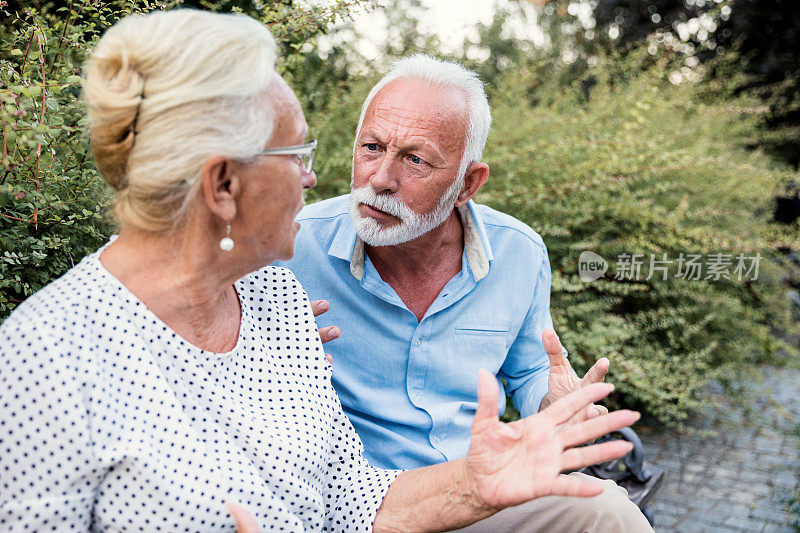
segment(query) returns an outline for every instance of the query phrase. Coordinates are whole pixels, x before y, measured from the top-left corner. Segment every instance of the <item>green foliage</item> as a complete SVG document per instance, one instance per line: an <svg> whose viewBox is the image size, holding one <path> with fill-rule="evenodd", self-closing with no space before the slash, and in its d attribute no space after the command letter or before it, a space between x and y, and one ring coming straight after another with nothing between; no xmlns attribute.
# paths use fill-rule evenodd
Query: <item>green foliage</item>
<svg viewBox="0 0 800 533"><path fill-rule="evenodd" d="M67 270L85 255L97 249L113 231L113 226L105 215L109 192L93 163L86 133L85 109L80 96L81 67L99 36L120 17L184 4L178 0L168 2L119 0L112 2L33 2L12 12L0 2L3 20L0 30L3 46L0 52L0 118L2 122L2 159L0 163L0 320L25 298ZM261 2L200 1L185 4L220 11L245 12L267 24L284 50L282 67L289 80L302 63L299 50L334 21L346 17L353 7L362 4L364 0L332 2L325 6L295 7L291 1L274 2L265 7ZM318 78L316 85L321 86L324 80ZM326 92L318 87L316 95Z"/></svg>
<svg viewBox="0 0 800 533"><path fill-rule="evenodd" d="M4 45L0 61L0 92L3 144L2 165L0 169L0 316L5 316L19 302L65 271L86 254L96 249L111 229L103 217L108 194L91 161L88 144L83 133L86 123L84 110L80 100L80 64L103 26L120 13L104 6L86 5L81 14L62 8L57 11L39 11L32 9L9 19L2 32Z"/></svg>
<svg viewBox="0 0 800 533"><path fill-rule="evenodd" d="M642 406L661 421L677 424L705 401L704 390L710 379L728 380L784 345L775 340L771 328L792 322L782 278L785 268L775 246L778 242L795 245L796 232L770 226L771 198L795 173L741 147L741 140L751 134L755 122L739 113L753 103L741 100L699 104L694 86L675 87L664 80L671 66L663 63L640 71L641 60L634 55L624 60L606 60L587 73L596 83L586 104L580 80L567 89L542 95L525 89L534 85L547 88L547 71L535 64L502 81L494 98L495 125L486 159L493 168L492 178L480 198L494 207L517 216L539 231L548 245L554 280L551 308L562 339L582 372L603 355L612 361L611 378L624 393L626 403ZM676 277L675 263L664 280L661 273L646 279L614 279L615 259L622 254L644 254L646 273L651 253L675 261L681 253L761 255L758 281L738 280L730 267L731 280L687 280ZM607 276L590 284L580 281L577 270L578 257L583 250L593 251L611 262ZM623 69L625 75L607 75Z"/></svg>

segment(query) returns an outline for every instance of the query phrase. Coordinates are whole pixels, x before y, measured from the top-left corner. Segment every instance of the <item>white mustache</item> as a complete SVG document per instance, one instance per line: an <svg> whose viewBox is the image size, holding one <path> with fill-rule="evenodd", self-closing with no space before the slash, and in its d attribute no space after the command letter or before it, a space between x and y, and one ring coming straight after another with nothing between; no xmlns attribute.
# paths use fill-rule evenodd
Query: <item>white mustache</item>
<svg viewBox="0 0 800 533"><path fill-rule="evenodd" d="M409 207L393 196L387 194L377 195L370 186L364 186L352 191L351 195L356 202L365 204L384 212L399 218L404 221L411 219L416 215Z"/></svg>
<svg viewBox="0 0 800 533"><path fill-rule="evenodd" d="M424 214L418 214L408 206L391 194L377 194L369 184L356 189L351 188L349 213L359 237L366 243L372 246L388 246L400 244L417 238L435 228L445 221L454 208L454 202L463 185L463 177L454 182L440 198L438 204L431 212ZM362 216L358 208L361 203L394 216L400 219L400 223L390 227L385 227L376 220L368 216Z"/></svg>

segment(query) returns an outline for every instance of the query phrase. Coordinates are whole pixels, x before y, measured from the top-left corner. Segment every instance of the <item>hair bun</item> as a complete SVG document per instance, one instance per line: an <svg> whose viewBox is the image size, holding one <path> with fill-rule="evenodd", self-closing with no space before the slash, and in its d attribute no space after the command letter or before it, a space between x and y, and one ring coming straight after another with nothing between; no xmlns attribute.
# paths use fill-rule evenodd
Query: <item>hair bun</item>
<svg viewBox="0 0 800 533"><path fill-rule="evenodd" d="M91 146L98 167L105 178L116 190L123 190L127 186L126 169L128 160L134 143L136 122L144 95L144 78L136 68L126 48L117 42L106 43L110 46L99 47L92 56L87 71L84 87L88 105L91 125Z"/></svg>
<svg viewBox="0 0 800 533"><path fill-rule="evenodd" d="M96 165L107 182L115 189L113 213L120 225L155 232L175 230L187 214L199 190L203 166L210 157L219 156L242 160L260 152L271 137L275 122L268 88L275 75L276 46L268 30L257 21L244 15L218 14L189 9L177 9L124 17L106 31L97 44L85 67L84 94L90 121L90 137Z"/></svg>

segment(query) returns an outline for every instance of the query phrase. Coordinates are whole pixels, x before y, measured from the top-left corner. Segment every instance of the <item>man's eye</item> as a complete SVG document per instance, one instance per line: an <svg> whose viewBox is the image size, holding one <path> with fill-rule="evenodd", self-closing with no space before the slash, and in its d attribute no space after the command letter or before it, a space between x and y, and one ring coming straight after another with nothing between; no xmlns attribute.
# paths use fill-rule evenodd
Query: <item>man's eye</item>
<svg viewBox="0 0 800 533"><path fill-rule="evenodd" d="M370 151L374 151L378 150L378 145L375 143L368 143L364 146Z"/></svg>
<svg viewBox="0 0 800 533"><path fill-rule="evenodd" d="M422 161L420 157L416 155L411 155L410 158L411 162L415 164L419 164L423 162Z"/></svg>

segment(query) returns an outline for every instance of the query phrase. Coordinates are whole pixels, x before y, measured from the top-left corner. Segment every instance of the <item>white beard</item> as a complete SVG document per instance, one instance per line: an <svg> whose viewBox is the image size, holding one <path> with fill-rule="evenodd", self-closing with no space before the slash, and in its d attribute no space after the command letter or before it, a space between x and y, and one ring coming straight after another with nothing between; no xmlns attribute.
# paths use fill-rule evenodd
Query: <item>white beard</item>
<svg viewBox="0 0 800 533"><path fill-rule="evenodd" d="M376 194L371 186L367 185L356 189L351 188L349 213L359 237L367 244L371 246L390 246L404 243L415 239L438 227L448 218L454 207L455 200L463 187L463 177L454 182L442 196L432 212L422 215L418 214L406 205L390 194ZM394 216L400 219L400 223L390 227L385 228L376 220L368 216L362 216L358 208L359 203L363 203Z"/></svg>

